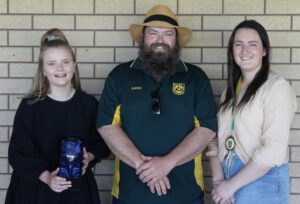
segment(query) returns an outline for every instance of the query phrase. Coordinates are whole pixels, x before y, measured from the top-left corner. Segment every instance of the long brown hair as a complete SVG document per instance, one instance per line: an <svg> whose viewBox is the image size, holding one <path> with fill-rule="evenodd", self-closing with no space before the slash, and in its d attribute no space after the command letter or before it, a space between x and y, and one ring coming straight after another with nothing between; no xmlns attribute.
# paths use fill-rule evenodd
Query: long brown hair
<svg viewBox="0 0 300 204"><path fill-rule="evenodd" d="M235 89L239 79L242 75L241 69L236 63L234 59L233 52L233 47L235 35L238 30L244 28L251 29L255 30L258 34L262 42L263 48L265 51L265 56L263 56L262 61L261 69L257 72L253 80L249 85L242 99L236 107L241 108L246 104L251 101L260 87L264 84L268 77L270 68L270 46L269 39L267 33L265 29L262 25L257 22L253 20L245 20L236 26L232 33L230 37L229 42L227 53L227 72L228 70L227 86L225 98L219 105L219 111L222 107L224 111L230 108L234 105L236 97Z"/></svg>
<svg viewBox="0 0 300 204"><path fill-rule="evenodd" d="M71 53L72 59L75 63L76 62L75 55L69 44L69 43L64 34L62 31L56 28L53 28L49 30L41 37L39 59L37 72L33 80L33 84L31 90L23 97L28 98L33 98L33 103L37 101L42 100L46 97L50 90L50 85L48 79L44 76L43 71L43 58L45 53L47 49L55 47L62 47L67 49ZM77 90L81 91L81 87L79 73L78 68L76 63L75 71L73 76L71 80L72 85L75 90Z"/></svg>

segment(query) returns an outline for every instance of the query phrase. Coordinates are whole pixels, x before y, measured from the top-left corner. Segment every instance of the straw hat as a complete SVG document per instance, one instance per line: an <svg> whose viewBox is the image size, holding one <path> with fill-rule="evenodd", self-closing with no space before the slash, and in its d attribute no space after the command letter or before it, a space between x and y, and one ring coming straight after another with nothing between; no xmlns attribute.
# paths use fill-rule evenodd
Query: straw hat
<svg viewBox="0 0 300 204"><path fill-rule="evenodd" d="M178 21L176 16L167 6L163 5L157 5L152 8L145 14L144 21L142 24L134 24L130 25L129 30L130 33L133 39L139 43L142 41L143 37L143 28L146 26L160 27L171 28L176 28L178 32L178 34L179 46L182 47L186 45L189 41L190 40L192 35L192 31L189 28L180 26L178 25Z"/></svg>

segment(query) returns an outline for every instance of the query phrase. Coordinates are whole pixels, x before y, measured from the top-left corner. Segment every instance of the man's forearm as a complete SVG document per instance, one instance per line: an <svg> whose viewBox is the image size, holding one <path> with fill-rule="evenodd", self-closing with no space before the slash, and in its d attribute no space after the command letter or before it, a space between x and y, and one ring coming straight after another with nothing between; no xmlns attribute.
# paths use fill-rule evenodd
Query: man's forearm
<svg viewBox="0 0 300 204"><path fill-rule="evenodd" d="M137 168L143 163L143 161L141 157L141 153L137 148L130 140L126 134L122 129L121 127L113 125L105 125L98 129L98 131L110 149L115 155L116 156L125 163L132 167L136 169Z"/></svg>
<svg viewBox="0 0 300 204"><path fill-rule="evenodd" d="M215 133L209 129L200 127L195 129L184 138L182 142L177 145L170 153L164 156L158 157L154 157L150 160L139 167L136 172L139 176L142 182L146 182L150 185L154 184L157 180L165 176L167 176L172 169L177 166L185 163L193 159L202 152L215 135Z"/></svg>
<svg viewBox="0 0 300 204"><path fill-rule="evenodd" d="M177 166L185 163L193 159L203 151L216 134L216 133L209 129L208 128L200 127L201 128L196 128L186 136L182 142L167 155L165 156L167 160L169 160L173 162L174 166Z"/></svg>

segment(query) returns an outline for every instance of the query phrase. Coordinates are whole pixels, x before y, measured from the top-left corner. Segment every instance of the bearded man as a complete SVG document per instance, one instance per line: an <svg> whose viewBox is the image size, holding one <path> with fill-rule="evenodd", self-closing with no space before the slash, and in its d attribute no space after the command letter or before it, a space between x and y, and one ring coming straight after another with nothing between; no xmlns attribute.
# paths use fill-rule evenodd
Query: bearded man
<svg viewBox="0 0 300 204"><path fill-rule="evenodd" d="M139 57L132 61L118 65L108 76L99 104L97 120L97 126L99 132L115 156L115 163L114 180L112 192L113 198L112 204L198 204L203 203L203 185L201 154L209 142L215 137L217 129L216 108L214 98L209 80L203 71L199 67L180 61L180 49L190 41L192 33L190 29L178 25L177 17L167 6L158 5L147 11L143 24L134 24L129 27L129 31L132 37L139 45Z"/></svg>

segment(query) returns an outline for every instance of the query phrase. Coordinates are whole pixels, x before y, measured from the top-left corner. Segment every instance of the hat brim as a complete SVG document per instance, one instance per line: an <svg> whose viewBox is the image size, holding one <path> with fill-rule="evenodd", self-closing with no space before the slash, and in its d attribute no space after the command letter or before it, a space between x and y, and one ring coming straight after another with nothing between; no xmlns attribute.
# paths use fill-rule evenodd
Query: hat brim
<svg viewBox="0 0 300 204"><path fill-rule="evenodd" d="M190 40L192 36L192 32L189 28L180 26L175 26L170 24L166 22L158 21L151 21L151 22L140 24L134 24L130 25L129 30L129 32L133 39L134 40L139 43L141 42L143 38L143 34L142 32L144 27L146 26L159 27L172 28L176 28L178 32L178 37L179 45L180 47L184 47Z"/></svg>

